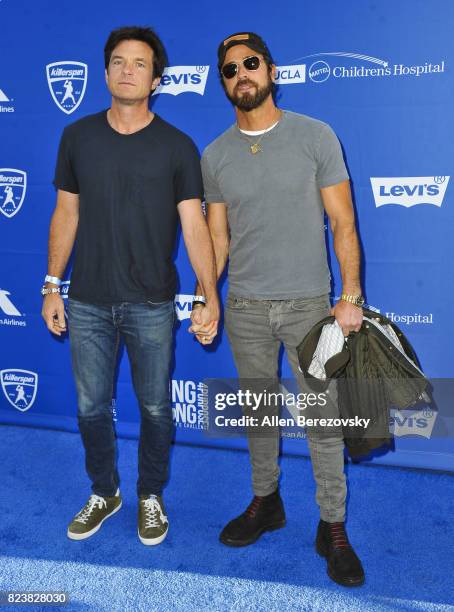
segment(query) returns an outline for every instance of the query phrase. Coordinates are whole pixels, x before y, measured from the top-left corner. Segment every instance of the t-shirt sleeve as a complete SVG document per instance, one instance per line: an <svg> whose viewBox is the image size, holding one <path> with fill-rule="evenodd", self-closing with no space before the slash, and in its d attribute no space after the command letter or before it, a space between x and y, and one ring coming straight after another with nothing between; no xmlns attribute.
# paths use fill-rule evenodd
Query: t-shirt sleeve
<svg viewBox="0 0 454 612"><path fill-rule="evenodd" d="M204 188L205 200L208 203L220 203L224 202L224 198L221 193L218 184L209 164L207 152L206 149L202 157L201 167L202 167L203 184Z"/></svg>
<svg viewBox="0 0 454 612"><path fill-rule="evenodd" d="M203 187L200 164L200 158L198 149L190 138L179 144L178 151L178 158L174 180L175 199L177 204L185 200L194 199L203 199Z"/></svg>
<svg viewBox="0 0 454 612"><path fill-rule="evenodd" d="M317 155L317 183L320 188L327 187L348 180L349 176L345 165L339 140L334 132L328 125L324 125L321 132Z"/></svg>
<svg viewBox="0 0 454 612"><path fill-rule="evenodd" d="M71 147L71 138L67 128L65 128L61 137L53 183L56 189L60 189L66 191L76 194L79 194L79 187L72 162Z"/></svg>

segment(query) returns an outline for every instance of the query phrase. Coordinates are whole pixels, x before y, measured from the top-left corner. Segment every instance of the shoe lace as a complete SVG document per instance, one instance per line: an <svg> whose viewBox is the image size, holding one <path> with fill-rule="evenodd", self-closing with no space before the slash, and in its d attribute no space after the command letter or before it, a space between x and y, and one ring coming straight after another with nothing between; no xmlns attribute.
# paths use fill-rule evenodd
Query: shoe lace
<svg viewBox="0 0 454 612"><path fill-rule="evenodd" d="M254 517L256 514L260 506L262 501L262 497L258 496L254 496L253 500L252 501L246 510L245 513L248 517Z"/></svg>
<svg viewBox="0 0 454 612"><path fill-rule="evenodd" d="M161 505L158 500L156 495L151 495L146 499L142 501L145 512L145 528L154 528L159 527L163 523L168 523L167 517L163 514Z"/></svg>
<svg viewBox="0 0 454 612"><path fill-rule="evenodd" d="M337 523L329 523L329 529L331 537L332 544L334 548L343 548L351 546L348 540L348 538L344 527L344 523L341 522Z"/></svg>
<svg viewBox="0 0 454 612"><path fill-rule="evenodd" d="M107 506L106 500L102 497L94 494L90 496L90 497L87 503L81 511L79 512L75 521L86 524L96 506L100 509Z"/></svg>

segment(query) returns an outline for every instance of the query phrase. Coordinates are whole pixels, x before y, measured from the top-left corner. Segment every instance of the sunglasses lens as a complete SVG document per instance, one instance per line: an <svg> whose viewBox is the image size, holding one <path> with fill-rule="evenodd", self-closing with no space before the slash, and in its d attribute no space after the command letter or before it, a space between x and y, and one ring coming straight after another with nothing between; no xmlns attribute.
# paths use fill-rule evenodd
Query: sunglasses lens
<svg viewBox="0 0 454 612"><path fill-rule="evenodd" d="M256 56L253 56L246 58L243 63L245 68L250 71L254 71L258 69L260 64L260 59Z"/></svg>
<svg viewBox="0 0 454 612"><path fill-rule="evenodd" d="M237 73L237 64L233 63L231 63L223 66L222 71L224 78L229 79L233 78Z"/></svg>

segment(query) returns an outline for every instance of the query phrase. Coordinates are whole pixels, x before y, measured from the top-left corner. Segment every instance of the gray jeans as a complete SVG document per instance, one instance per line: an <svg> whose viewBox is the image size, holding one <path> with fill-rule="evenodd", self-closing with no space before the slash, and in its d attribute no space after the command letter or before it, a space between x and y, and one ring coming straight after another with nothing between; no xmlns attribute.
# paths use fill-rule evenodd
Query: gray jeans
<svg viewBox="0 0 454 612"><path fill-rule="evenodd" d="M271 381L277 379L279 349L284 345L294 375L300 384L304 379L298 369L296 347L315 323L329 314L329 300L327 295L311 298L302 298L286 300L252 300L229 295L225 310L225 325L240 379L266 379ZM336 432L331 436L321 436L308 432L308 441L316 487L316 501L320 508L321 519L328 522L345 521L346 482L343 455L344 445L341 432ZM275 434L260 437L248 435L253 487L255 495L264 496L276 490L280 473L278 464L279 444L279 432L277 428Z"/></svg>

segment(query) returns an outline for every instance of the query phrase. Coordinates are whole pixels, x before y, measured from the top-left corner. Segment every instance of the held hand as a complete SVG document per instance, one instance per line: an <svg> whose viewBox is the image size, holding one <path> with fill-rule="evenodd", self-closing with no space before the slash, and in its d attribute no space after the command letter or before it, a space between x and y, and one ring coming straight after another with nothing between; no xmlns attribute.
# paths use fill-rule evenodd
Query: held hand
<svg viewBox="0 0 454 612"><path fill-rule="evenodd" d="M335 306L331 310L331 314L335 316L336 320L343 330L344 337L348 337L351 332L357 332L360 330L363 318L363 313L361 308L340 299Z"/></svg>
<svg viewBox="0 0 454 612"><path fill-rule="evenodd" d="M54 334L60 336L66 331L66 325L63 300L59 294L49 294L44 297L43 303L42 314L48 329Z"/></svg>
<svg viewBox="0 0 454 612"><path fill-rule="evenodd" d="M210 300L205 306L199 305L194 306L191 316L192 324L188 331L195 334L198 341L204 345L211 344L214 338L217 334L217 331L220 314L219 304L217 298L216 301Z"/></svg>

